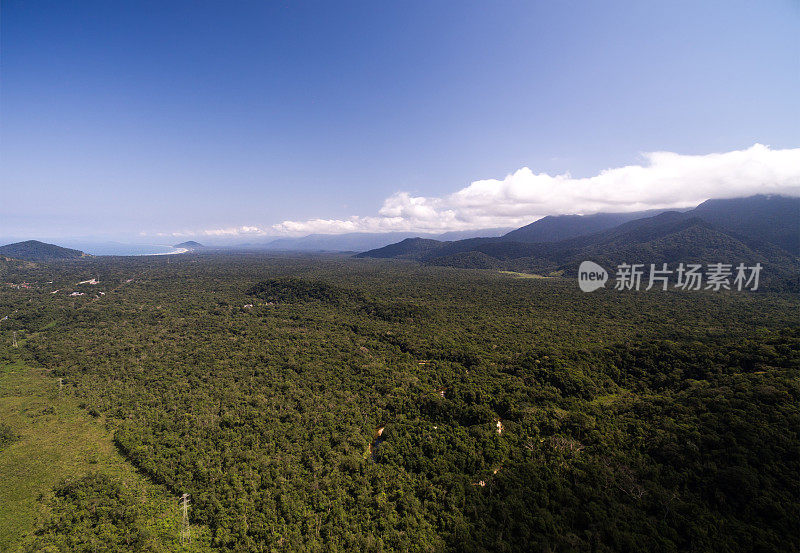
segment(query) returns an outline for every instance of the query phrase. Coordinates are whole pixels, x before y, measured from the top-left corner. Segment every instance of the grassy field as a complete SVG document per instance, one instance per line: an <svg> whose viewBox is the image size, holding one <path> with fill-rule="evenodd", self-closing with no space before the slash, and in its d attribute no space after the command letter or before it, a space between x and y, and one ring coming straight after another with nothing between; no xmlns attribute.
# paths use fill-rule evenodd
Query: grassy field
<svg viewBox="0 0 800 553"><path fill-rule="evenodd" d="M183 547L178 539L180 519L178 499L145 479L118 453L112 441L112 436L99 419L94 419L80 408L76 399L59 391L57 382L42 372L19 363L0 365L0 418L21 437L0 451L0 551L18 551L40 517L47 517L46 501L53 487L63 479L81 477L94 470L121 479L125 485L135 491L155 551L203 551L210 540L207 529L192 527L193 544Z"/></svg>
<svg viewBox="0 0 800 553"><path fill-rule="evenodd" d="M518 278L538 279L543 278L548 278L544 276L536 274L519 272L503 270L499 271L500 275L501 274L507 275Z"/></svg>

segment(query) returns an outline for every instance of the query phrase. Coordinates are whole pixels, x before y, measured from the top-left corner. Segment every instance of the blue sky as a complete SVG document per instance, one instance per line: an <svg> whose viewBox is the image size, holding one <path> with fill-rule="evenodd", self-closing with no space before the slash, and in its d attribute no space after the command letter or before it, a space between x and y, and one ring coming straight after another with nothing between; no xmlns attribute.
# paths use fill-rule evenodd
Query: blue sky
<svg viewBox="0 0 800 553"><path fill-rule="evenodd" d="M319 231L461 228L512 224L556 211L579 212L608 208L598 202L581 204L575 191L550 199L549 187L618 187L618 183L593 180L605 169L657 165L646 152L675 152L684 182L669 198L649 198L647 190L632 188L622 208L695 202L693 181L720 162L707 154L731 152L723 173L760 163L769 183L756 174L736 191L796 191L800 177L792 171L800 141L800 3L793 0L756 2L266 2L59 2L3 0L1 25L0 144L0 236L26 237L159 235L226 237ZM675 171L667 158L659 179L643 180L654 188ZM708 191L724 191L731 177L724 173ZM566 175L570 178L536 181L536 175ZM519 206L507 205L519 193L528 197ZM527 166L533 179L513 176ZM505 187L505 203L498 204L497 188Z"/></svg>

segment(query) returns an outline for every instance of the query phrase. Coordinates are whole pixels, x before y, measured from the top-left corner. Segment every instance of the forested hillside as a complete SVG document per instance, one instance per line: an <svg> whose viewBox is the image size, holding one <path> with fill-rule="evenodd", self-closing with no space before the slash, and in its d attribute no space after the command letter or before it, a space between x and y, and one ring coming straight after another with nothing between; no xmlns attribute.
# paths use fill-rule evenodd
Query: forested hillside
<svg viewBox="0 0 800 553"><path fill-rule="evenodd" d="M325 257L307 258L188 254L170 258L88 259L80 264L4 265L2 282L30 284L30 288L0 287L0 359L18 355L50 371L93 415L106 418L121 452L144 473L179 496L190 493L192 522L208 526L219 551L797 551L800 537L800 334L797 295L759 292L580 292L573 278L521 279L497 272L431 267L408 262ZM100 475L56 489L60 502L49 529L68 511L92 508L77 495L84 490L114 500L113 509L103 516L112 536L135 550L140 541L127 496ZM71 295L90 275L100 282L80 296ZM117 532L118 520L134 530ZM21 346L11 352L15 330Z"/></svg>
<svg viewBox="0 0 800 553"><path fill-rule="evenodd" d="M36 240L29 240L27 241L4 245L0 246L0 255L7 256L12 258L33 261L41 261L59 259L76 259L84 257L88 255L81 251L41 242Z"/></svg>
<svg viewBox="0 0 800 553"><path fill-rule="evenodd" d="M630 221L655 216L667 210L648 210L639 212L619 213L600 213L589 215L568 215L548 216L503 235L502 240L525 243L553 242L600 232Z"/></svg>
<svg viewBox="0 0 800 553"><path fill-rule="evenodd" d="M679 263L761 264L770 267L763 286L776 290L800 292L800 198L757 195L753 197L708 201L689 211L642 212L629 214L602 213L588 216L547 217L497 238L481 238L444 242L432 240L411 239L359 254L363 258L390 258L420 261L427 264L476 269L500 269L575 276L581 261L591 260L610 270L623 263L668 264L674 269Z"/></svg>

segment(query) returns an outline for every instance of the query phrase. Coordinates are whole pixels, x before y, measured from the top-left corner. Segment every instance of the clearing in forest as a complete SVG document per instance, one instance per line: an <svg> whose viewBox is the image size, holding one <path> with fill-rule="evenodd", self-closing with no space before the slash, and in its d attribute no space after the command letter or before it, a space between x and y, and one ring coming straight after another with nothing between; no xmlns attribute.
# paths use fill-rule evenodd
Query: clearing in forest
<svg viewBox="0 0 800 553"><path fill-rule="evenodd" d="M177 551L203 551L209 541L208 529L193 526L193 543L191 547L182 547L179 540L180 518L178 500L162 488L151 483L142 476L122 457L113 444L112 435L98 419L93 419L66 390L59 391L58 381L47 376L43 371L16 363L0 365L0 420L15 433L18 438L0 448L0 481L3 492L0 496L0 551L16 551L35 527L37 521L48 515L45 504L39 497L50 498L53 487L66 478L80 478L91 472L99 472L122 480L126 487L134 491L150 538L160 550Z"/></svg>

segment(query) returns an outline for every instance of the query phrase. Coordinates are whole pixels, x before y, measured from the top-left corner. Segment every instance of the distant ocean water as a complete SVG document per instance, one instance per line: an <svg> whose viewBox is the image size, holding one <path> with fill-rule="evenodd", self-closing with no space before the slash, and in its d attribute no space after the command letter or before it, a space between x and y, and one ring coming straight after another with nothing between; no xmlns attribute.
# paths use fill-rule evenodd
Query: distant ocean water
<svg viewBox="0 0 800 553"><path fill-rule="evenodd" d="M134 256L176 253L181 251L171 246L163 245L141 244L104 243L100 244L78 244L67 246L78 249L92 255L101 256Z"/></svg>

